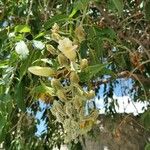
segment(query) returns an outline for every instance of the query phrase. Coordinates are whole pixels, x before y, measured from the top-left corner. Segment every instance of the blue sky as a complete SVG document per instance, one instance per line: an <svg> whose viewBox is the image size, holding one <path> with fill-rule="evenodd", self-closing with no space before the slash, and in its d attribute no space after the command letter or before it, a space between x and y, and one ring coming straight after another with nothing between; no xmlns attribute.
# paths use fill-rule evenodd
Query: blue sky
<svg viewBox="0 0 150 150"><path fill-rule="evenodd" d="M120 113L134 113L132 114L137 115L139 113L145 112L144 111L143 107L144 108L146 109L147 104L145 101L144 103L140 102L134 102L132 99L133 93L129 95L130 88L131 90L132 88L132 79L128 79L122 78L121 79L117 79L118 83L114 88L114 90L113 94L114 94L113 98L117 100L119 107L115 106L117 112ZM36 118L40 121L38 125L37 126L37 130L36 135L39 136L43 133L46 132L46 127L45 120L42 120L42 116L46 107L51 107L45 104L41 101L40 102L39 100L40 104L41 111L38 111L36 115ZM98 94L100 98L96 97L94 99L95 102L97 107L98 108L100 109L100 113L105 113L104 102L104 96L103 98L104 90L104 85L103 83L100 87L99 92ZM111 99L108 100L111 102ZM108 91L108 86L107 89Z"/></svg>

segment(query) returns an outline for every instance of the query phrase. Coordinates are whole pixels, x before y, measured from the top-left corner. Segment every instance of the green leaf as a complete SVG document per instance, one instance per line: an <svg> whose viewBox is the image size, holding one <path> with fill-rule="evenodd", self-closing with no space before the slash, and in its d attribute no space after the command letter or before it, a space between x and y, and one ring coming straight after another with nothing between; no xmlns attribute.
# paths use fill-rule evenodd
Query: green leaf
<svg viewBox="0 0 150 150"><path fill-rule="evenodd" d="M2 128L3 128L5 124L7 119L6 118L2 112L0 112L0 130L2 130Z"/></svg>
<svg viewBox="0 0 150 150"><path fill-rule="evenodd" d="M48 67L32 66L28 68L28 71L35 75L39 76L48 77L53 77L55 74L55 72L52 68Z"/></svg>
<svg viewBox="0 0 150 150"><path fill-rule="evenodd" d="M25 88L23 82L21 81L17 86L15 91L17 92L15 94L16 102L19 108L23 111L25 111L25 98L24 94Z"/></svg>
<svg viewBox="0 0 150 150"><path fill-rule="evenodd" d="M49 95L54 96L54 89L45 85L43 82L42 85L36 86L32 91L33 94L37 94L46 93L51 94Z"/></svg>
<svg viewBox="0 0 150 150"><path fill-rule="evenodd" d="M106 66L109 64L95 64L97 65L89 66L83 70L84 71L79 74L80 78L80 81L83 82L87 82L88 81L98 74L99 75L107 75L105 74L109 75L107 74L112 75L114 75L112 71L106 68Z"/></svg>
<svg viewBox="0 0 150 150"><path fill-rule="evenodd" d="M117 38L116 34L114 30L110 28L106 28L100 29L100 28L96 26L91 26L93 27L89 27L88 30L88 38L91 39L89 38L93 39L94 37L99 38L108 38L112 39L112 40Z"/></svg>
<svg viewBox="0 0 150 150"><path fill-rule="evenodd" d="M112 0L115 6L118 11L118 15L119 13L120 17L123 11L124 5L123 0Z"/></svg>
<svg viewBox="0 0 150 150"><path fill-rule="evenodd" d="M24 33L31 32L31 30L29 26L27 25L17 25L15 28L15 32L16 32Z"/></svg>
<svg viewBox="0 0 150 150"><path fill-rule="evenodd" d="M82 41L80 45L79 54L80 52L81 58L87 58L87 52L88 48L87 41Z"/></svg>
<svg viewBox="0 0 150 150"><path fill-rule="evenodd" d="M55 23L59 23L66 22L67 21L69 17L68 16L63 14L58 14L60 15L56 15L54 16L50 19L44 24L44 28L47 29L51 28L54 24Z"/></svg>
<svg viewBox="0 0 150 150"><path fill-rule="evenodd" d="M82 10L85 9L90 1L91 0L78 0L78 1L74 3L74 7L70 15L68 16L71 18L75 15L78 10Z"/></svg>
<svg viewBox="0 0 150 150"><path fill-rule="evenodd" d="M0 69L3 68L7 68L8 66L9 60L3 60L5 61L0 61Z"/></svg>
<svg viewBox="0 0 150 150"><path fill-rule="evenodd" d="M145 128L150 129L150 110L147 110L142 116L141 121L142 119L142 123L143 123Z"/></svg>
<svg viewBox="0 0 150 150"><path fill-rule="evenodd" d="M45 32L43 32L39 33L38 35L36 35L34 39L37 39L43 37L45 34Z"/></svg>
<svg viewBox="0 0 150 150"><path fill-rule="evenodd" d="M33 63L36 59L41 57L41 52L40 51L36 51L32 50L30 54L27 58L28 59L24 59L26 60L22 61L21 67L20 65L20 72L19 73L20 77L20 81L27 72L30 65L31 67L32 61Z"/></svg>
<svg viewBox="0 0 150 150"><path fill-rule="evenodd" d="M150 21L150 0L146 0L144 4L144 8L145 18Z"/></svg>
<svg viewBox="0 0 150 150"><path fill-rule="evenodd" d="M45 88L41 85L34 87L32 91L33 94L37 94L44 93L46 92Z"/></svg>
<svg viewBox="0 0 150 150"><path fill-rule="evenodd" d="M147 143L144 150L150 150L150 143Z"/></svg>
<svg viewBox="0 0 150 150"><path fill-rule="evenodd" d="M45 85L42 81L41 83L46 92L47 93L48 93L52 96L54 96L54 89Z"/></svg>

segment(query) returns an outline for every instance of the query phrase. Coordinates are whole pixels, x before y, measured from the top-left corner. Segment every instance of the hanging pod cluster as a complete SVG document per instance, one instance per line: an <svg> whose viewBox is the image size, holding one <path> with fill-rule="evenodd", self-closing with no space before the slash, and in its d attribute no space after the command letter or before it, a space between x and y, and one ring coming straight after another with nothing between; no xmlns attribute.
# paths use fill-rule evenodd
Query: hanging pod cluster
<svg viewBox="0 0 150 150"><path fill-rule="evenodd" d="M89 111L86 106L88 101L89 101L95 97L95 93L93 90L87 91L85 89L80 83L79 73L88 66L88 62L87 59L80 59L80 56L77 57L78 52L77 54L78 45L74 44L69 38L61 36L60 34L59 27L56 23L52 28L52 32L51 37L54 41L58 43L58 45L57 49L55 48L51 45L47 45L46 47L47 49L51 54L56 56L54 59L59 63L58 65L58 69L54 69L49 67L45 67L33 66L28 69L30 72L38 76L51 77L51 89L52 87L54 92L53 99L53 104L51 110L52 113L56 118L58 122L62 123L66 136L65 137L65 143L69 142L73 140L77 140L79 136L85 134L92 129L93 126L96 122L96 120L98 116L98 110L94 109ZM57 96L57 100L55 99ZM83 33L83 28L82 31Z"/></svg>

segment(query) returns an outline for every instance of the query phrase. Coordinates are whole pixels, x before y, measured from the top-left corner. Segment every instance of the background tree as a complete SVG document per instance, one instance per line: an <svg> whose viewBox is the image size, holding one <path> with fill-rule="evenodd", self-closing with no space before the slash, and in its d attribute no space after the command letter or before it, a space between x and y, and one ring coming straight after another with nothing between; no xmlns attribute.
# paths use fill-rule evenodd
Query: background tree
<svg viewBox="0 0 150 150"><path fill-rule="evenodd" d="M150 1L136 0L131 1L113 0L98 1L86 0L65 1L57 0L29 0L0 0L0 30L1 34L0 41L0 133L0 140L4 149L51 149L56 146L60 147L64 140L70 145L70 149L81 147L80 143L76 144L74 143L81 142L84 149L84 138L87 133L91 135L97 131L96 129L92 130L97 119L98 115L95 105L93 107L87 106L87 103L94 103L93 99L94 95L99 97L99 91L102 85L104 86L103 96L105 105L105 110L112 125L114 121L113 117L117 117L116 106L119 102L113 97L115 87L120 85L121 80L118 79L124 78L131 81L130 87L122 87L122 95L129 95L133 103L138 101L147 102L147 108L144 113L139 115L139 119L129 116L116 118L118 124L129 119L137 127L140 125L145 136L142 143L142 148L149 149L147 134L149 137L150 121L149 99L150 97L150 44L149 37L150 27L149 23L150 17L149 13L150 5ZM45 132L39 137L35 135L40 119L36 118L38 111L42 111L42 119L46 125ZM71 129L71 120L69 128L63 121L72 118L73 122ZM47 104L43 110L41 110L41 101ZM113 130L121 132L119 127L119 131L114 124ZM63 120L58 117L58 111L62 116ZM128 120L123 129L127 128ZM116 131L114 135L120 135ZM65 138L69 137L70 141ZM79 129L80 132L75 132ZM111 148L116 150L116 147Z"/></svg>

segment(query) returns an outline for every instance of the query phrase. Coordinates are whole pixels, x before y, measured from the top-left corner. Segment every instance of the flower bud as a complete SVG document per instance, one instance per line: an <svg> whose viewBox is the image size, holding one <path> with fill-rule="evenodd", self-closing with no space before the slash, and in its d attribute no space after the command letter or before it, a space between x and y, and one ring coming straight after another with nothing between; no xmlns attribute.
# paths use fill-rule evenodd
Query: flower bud
<svg viewBox="0 0 150 150"><path fill-rule="evenodd" d="M95 96L95 92L92 90L90 90L86 95L87 99L89 99L89 100L94 98Z"/></svg>
<svg viewBox="0 0 150 150"><path fill-rule="evenodd" d="M96 121L96 120L99 115L99 111L98 110L94 110L90 115L90 119L91 118L94 120L92 121Z"/></svg>
<svg viewBox="0 0 150 150"><path fill-rule="evenodd" d="M62 89L62 86L59 80L60 79L54 79L54 77L51 81L51 86L55 89L57 90Z"/></svg>
<svg viewBox="0 0 150 150"><path fill-rule="evenodd" d="M56 94L61 101L66 101L67 99L67 98L63 90L58 90Z"/></svg>
<svg viewBox="0 0 150 150"><path fill-rule="evenodd" d="M91 118L92 119L88 119L81 121L80 125L80 129L84 129L81 131L84 133L86 133L91 130L91 129L93 125L93 119Z"/></svg>
<svg viewBox="0 0 150 150"><path fill-rule="evenodd" d="M85 40L85 32L82 25L79 25L75 30L75 34L78 39L80 43L84 40Z"/></svg>
<svg viewBox="0 0 150 150"><path fill-rule="evenodd" d="M80 109L82 106L82 101L81 97L80 97L76 95L73 101L75 109L80 110Z"/></svg>
<svg viewBox="0 0 150 150"><path fill-rule="evenodd" d="M48 44L47 43L46 47L49 52L53 55L56 55L56 50L52 45Z"/></svg>
<svg viewBox="0 0 150 150"><path fill-rule="evenodd" d="M61 36L57 33L52 33L51 36L54 41L59 42L57 41L61 40Z"/></svg>
<svg viewBox="0 0 150 150"><path fill-rule="evenodd" d="M56 118L58 122L63 123L65 118L64 117L62 114L58 113L56 113Z"/></svg>
<svg viewBox="0 0 150 150"><path fill-rule="evenodd" d="M59 27L56 22L52 27L51 31L52 31L51 37L53 37L51 38L57 42L61 39L61 36L59 34Z"/></svg>
<svg viewBox="0 0 150 150"><path fill-rule="evenodd" d="M70 78L71 83L79 83L80 80L79 77L76 72L73 71L72 73L71 71Z"/></svg>
<svg viewBox="0 0 150 150"><path fill-rule="evenodd" d="M59 27L57 23L55 23L52 27L51 31L56 33L59 32Z"/></svg>
<svg viewBox="0 0 150 150"><path fill-rule="evenodd" d="M58 49L71 61L75 61L76 57L76 50L78 46L73 44L73 43L69 38L65 38L61 40L59 40L59 42Z"/></svg>
<svg viewBox="0 0 150 150"><path fill-rule="evenodd" d="M56 114L56 112L61 114L64 115L65 115L63 108L63 105L59 102L55 100L51 109L51 110L54 114L55 116Z"/></svg>
<svg viewBox="0 0 150 150"><path fill-rule="evenodd" d="M61 66L65 66L69 64L67 57L66 57L62 54L60 53L58 56L58 61Z"/></svg>
<svg viewBox="0 0 150 150"><path fill-rule="evenodd" d="M66 107L65 108L66 114L70 117L72 117L73 113L74 113L73 110L72 104L68 102L67 104L66 102Z"/></svg>
<svg viewBox="0 0 150 150"><path fill-rule="evenodd" d="M88 60L86 59L82 59L80 63L80 66L81 70L87 67L88 65Z"/></svg>
<svg viewBox="0 0 150 150"><path fill-rule="evenodd" d="M53 97L51 96L47 93L42 93L41 95L40 93L39 99L44 102L48 104L48 103L52 103L53 101Z"/></svg>

